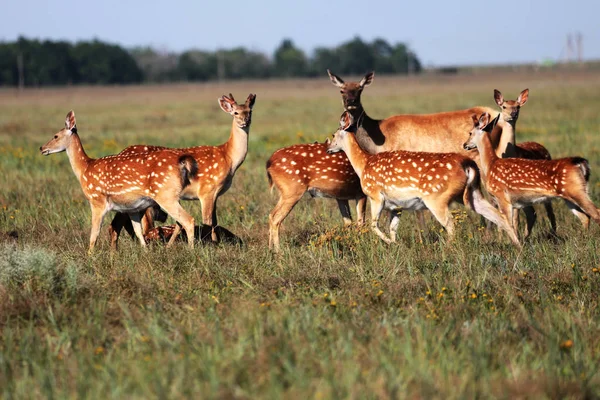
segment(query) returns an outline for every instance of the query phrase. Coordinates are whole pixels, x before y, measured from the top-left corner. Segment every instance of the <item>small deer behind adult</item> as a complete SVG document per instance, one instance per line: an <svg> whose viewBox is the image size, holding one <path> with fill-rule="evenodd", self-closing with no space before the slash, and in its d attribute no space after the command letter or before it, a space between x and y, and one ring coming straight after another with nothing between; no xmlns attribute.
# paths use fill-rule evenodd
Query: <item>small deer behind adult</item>
<svg viewBox="0 0 600 400"><path fill-rule="evenodd" d="M231 187L234 175L245 159L248 148L248 137L250 130L252 111L257 96L251 93L244 103L238 104L231 93L229 96L224 95L218 99L221 109L233 117L232 125L228 141L218 146L201 146L179 149L171 149L174 153L192 155L198 166L197 173L189 186L185 188L181 198L188 200L201 200L202 223L211 227L211 238L213 242L218 242L218 236L216 231L217 223L217 199ZM162 151L165 147L158 146L134 145L123 150L119 155L135 155L140 153ZM112 243L115 248L118 239L119 223L116 216L110 238ZM149 222L148 227L153 226Z"/></svg>
<svg viewBox="0 0 600 400"><path fill-rule="evenodd" d="M473 160L456 153L436 153L401 151L392 151L375 154L369 154L361 148L354 134L348 130L353 128L353 118L347 110L341 115L340 126L328 148L328 152L333 153L344 151L360 179L362 189L369 199L371 206L371 225L374 232L386 243L394 242L399 221L399 210L419 210L428 209L445 228L451 240L454 235L454 223L448 207L453 202L463 203L508 232L515 245L519 243L510 226L496 209L483 197L479 187L480 176L478 167ZM383 209L391 210L392 215L389 238L379 229L378 222Z"/></svg>
<svg viewBox="0 0 600 400"><path fill-rule="evenodd" d="M513 214L515 209L520 209L538 203L545 203L557 198L563 199L569 208L580 220L587 230L590 218L600 224L600 214L588 196L588 185L590 174L589 162L585 159L580 157L572 157L553 160L531 160L520 158L499 158L493 149L490 138L490 133L493 129L489 114L485 113L478 118L476 114L472 116L474 126L470 134L469 140L464 144L465 149L470 150L476 148L479 152L483 174L487 191L496 201L503 215L510 221L515 235L517 234L517 227L513 225Z"/></svg>

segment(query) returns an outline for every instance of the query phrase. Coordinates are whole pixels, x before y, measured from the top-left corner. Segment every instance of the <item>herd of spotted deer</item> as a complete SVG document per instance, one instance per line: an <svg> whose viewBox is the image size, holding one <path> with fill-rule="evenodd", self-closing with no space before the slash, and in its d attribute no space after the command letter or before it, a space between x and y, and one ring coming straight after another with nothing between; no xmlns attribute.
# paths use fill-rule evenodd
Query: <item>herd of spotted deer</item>
<svg viewBox="0 0 600 400"><path fill-rule="evenodd" d="M279 226L306 192L315 197L336 198L345 224L352 224L349 200L357 200L357 223L364 223L366 199L370 200L372 230L385 242L394 242L401 210L428 210L443 225L450 239L454 233L453 219L448 207L454 202L462 203L505 231L515 245L521 246L517 234L519 209L523 209L527 222L525 238L529 236L536 219L533 203L545 204L553 235L557 233L551 199L561 198L587 229L590 219L600 224L600 213L588 196L589 164L584 158L574 157L553 160L545 147L535 142L515 143L515 129L520 109L528 100L529 89L523 90L516 100L505 100L497 89L493 96L500 109L499 114L489 107L475 107L464 110L425 115L397 115L381 120L370 119L361 103L362 90L373 82L374 72L369 73L359 82L345 82L328 70L331 82L340 89L344 107L337 132L323 143L299 144L277 150L269 159L266 166L269 185L279 190L280 198L269 217L269 248L279 250ZM93 251L105 213L112 210L117 212L110 226L111 247L116 248L120 230L128 225L144 247L155 220L170 216L178 223L161 231L172 245L183 227L190 247L194 245L195 220L179 203L181 199L197 199L201 201L202 223L210 228L210 241L218 241L216 204L218 198L230 188L234 174L246 158L252 111L256 98L253 93L240 105L230 95L219 98L220 108L234 118L229 140L220 146L201 146L179 149L145 145L131 145L118 154L97 159L87 157L80 140L73 110L67 114L64 128L39 150L44 155L66 151L72 167L91 206L92 222L89 250ZM379 229L379 219L384 208L391 213L389 236ZM480 191L480 180L491 198L490 203Z"/></svg>

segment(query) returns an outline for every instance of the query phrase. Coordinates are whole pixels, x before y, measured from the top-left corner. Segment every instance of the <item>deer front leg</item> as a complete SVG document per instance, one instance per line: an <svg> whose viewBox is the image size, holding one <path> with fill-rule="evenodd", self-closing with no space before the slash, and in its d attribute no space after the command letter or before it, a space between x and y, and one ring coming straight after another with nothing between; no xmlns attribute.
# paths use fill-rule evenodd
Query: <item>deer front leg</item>
<svg viewBox="0 0 600 400"><path fill-rule="evenodd" d="M337 199L337 203L341 214L343 219L344 226L350 226L352 223L352 219L348 200L343 200Z"/></svg>
<svg viewBox="0 0 600 400"><path fill-rule="evenodd" d="M105 204L90 204L92 213L92 223L88 253L89 255L93 252L97 239L99 235L104 215L105 215L107 211Z"/></svg>
<svg viewBox="0 0 600 400"><path fill-rule="evenodd" d="M396 242L397 230L400 221L400 217L402 212L402 210L398 211L395 210L391 212L391 216L392 216L389 228L390 232L390 237L392 242Z"/></svg>
<svg viewBox="0 0 600 400"><path fill-rule="evenodd" d="M379 219L384 206L384 202L383 199L378 199L372 198L370 199L371 209L371 228L383 241L387 243L391 243L391 239L386 236L380 229L378 225Z"/></svg>

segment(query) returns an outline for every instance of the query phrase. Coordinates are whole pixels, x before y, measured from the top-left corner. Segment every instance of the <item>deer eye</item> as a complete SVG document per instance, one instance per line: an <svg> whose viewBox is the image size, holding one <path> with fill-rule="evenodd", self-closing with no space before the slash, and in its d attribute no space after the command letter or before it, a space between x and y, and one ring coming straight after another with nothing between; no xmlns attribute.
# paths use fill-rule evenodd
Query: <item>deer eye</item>
<svg viewBox="0 0 600 400"><path fill-rule="evenodd" d="M236 112L234 112L234 115L238 115L239 114L236 110Z"/></svg>
<svg viewBox="0 0 600 400"><path fill-rule="evenodd" d="M58 139L58 135L54 135L54 139Z"/></svg>
<svg viewBox="0 0 600 400"><path fill-rule="evenodd" d="M506 106L501 107L504 109L506 109Z"/></svg>
<svg viewBox="0 0 600 400"><path fill-rule="evenodd" d="M344 91L342 90L339 91L341 92L339 93L344 94Z"/></svg>

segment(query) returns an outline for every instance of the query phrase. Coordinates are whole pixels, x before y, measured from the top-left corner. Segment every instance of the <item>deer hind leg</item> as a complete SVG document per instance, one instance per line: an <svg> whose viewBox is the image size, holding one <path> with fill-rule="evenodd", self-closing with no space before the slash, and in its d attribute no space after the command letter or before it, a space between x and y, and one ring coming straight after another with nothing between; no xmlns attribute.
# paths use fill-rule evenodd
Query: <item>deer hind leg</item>
<svg viewBox="0 0 600 400"><path fill-rule="evenodd" d="M553 236L557 236L557 230L555 214L554 215L553 208L551 202L546 202L548 203L544 203L544 205L551 227L551 233Z"/></svg>
<svg viewBox="0 0 600 400"><path fill-rule="evenodd" d="M366 209L367 199L366 197L361 197L363 198L358 199L356 204L357 216L357 225L362 226L363 224L364 226Z"/></svg>
<svg viewBox="0 0 600 400"><path fill-rule="evenodd" d="M382 240L388 244L392 242L391 239L386 236L380 229L378 225L379 219L381 214L384 207L384 200L381 198L370 198L371 210L371 228Z"/></svg>
<svg viewBox="0 0 600 400"><path fill-rule="evenodd" d="M524 240L527 240L531 234L532 230L537 218L537 214L533 206L529 206L522 209L526 216L526 229L525 233ZM518 233L518 212L513 212L513 224L514 228ZM514 221L517 221L515 225Z"/></svg>
<svg viewBox="0 0 600 400"><path fill-rule="evenodd" d="M138 212L133 212L135 213L129 213L129 217L130 217L132 223L133 229L142 246L146 248L146 243L144 238L142 224L142 214Z"/></svg>
<svg viewBox="0 0 600 400"><path fill-rule="evenodd" d="M587 194L588 193L579 193L568 196L565 196L568 206L575 215L579 218L583 225L585 230L589 228L589 222L590 218L594 220L596 223L600 224L600 213Z"/></svg>
<svg viewBox="0 0 600 400"><path fill-rule="evenodd" d="M301 198L304 193L303 192L299 194L281 195L279 200L275 207L269 215L269 248L277 252L279 251L279 229L281 224Z"/></svg>
<svg viewBox="0 0 600 400"><path fill-rule="evenodd" d="M501 198L503 199L498 199L498 206L506 221L508 221L508 225L511 231L507 231L511 239L516 246L521 247L520 243L518 239L518 233L514 226L511 225L513 218L514 209L511 203L507 199Z"/></svg>
<svg viewBox="0 0 600 400"><path fill-rule="evenodd" d="M186 233L189 247L193 249L195 240L194 231L195 226L194 219L181 205L178 201L178 199L155 199L162 209L163 209L182 226ZM181 228L176 223L173 234L167 243L167 247L171 247L177 238Z"/></svg>
<svg viewBox="0 0 600 400"><path fill-rule="evenodd" d="M499 228L507 232L512 241L518 246L521 246L516 235L515 231L512 226L512 221L509 221L504 214L500 211L494 205L484 198L480 191L474 191L472 199L472 207L474 211L481 215L485 220L487 224L495 224ZM497 206L498 203L495 199L494 202Z"/></svg>
<svg viewBox="0 0 600 400"><path fill-rule="evenodd" d="M389 228L390 232L390 237L392 242L396 242L397 232L398 227L400 220L400 218L402 211L397 211L395 210L391 212L391 220Z"/></svg>
<svg viewBox="0 0 600 400"><path fill-rule="evenodd" d="M343 200L337 199L337 203L341 214L343 219L344 226L350 226L352 223L352 219L350 211L349 202L348 200Z"/></svg>
<svg viewBox="0 0 600 400"><path fill-rule="evenodd" d="M441 199L436 199L439 201L435 202L430 199L424 200L425 204L429 210L433 215L442 225L446 229L450 242L454 237L454 223L453 219L450 214L449 209L449 202Z"/></svg>

